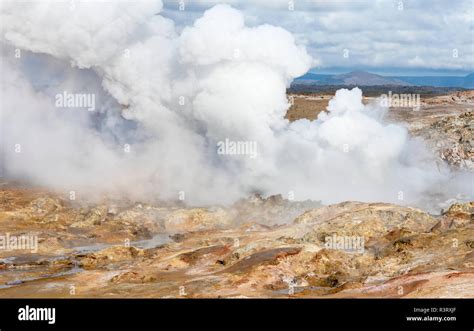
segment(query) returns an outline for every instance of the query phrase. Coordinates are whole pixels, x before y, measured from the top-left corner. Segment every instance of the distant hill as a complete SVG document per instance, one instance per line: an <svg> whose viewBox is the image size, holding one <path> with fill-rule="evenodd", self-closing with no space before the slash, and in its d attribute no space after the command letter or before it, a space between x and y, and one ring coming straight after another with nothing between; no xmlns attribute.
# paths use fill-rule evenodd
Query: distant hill
<svg viewBox="0 0 474 331"><path fill-rule="evenodd" d="M408 76L400 77L393 77L402 80L417 86L425 86L448 87L453 87L474 88L474 73L472 73L464 77L460 76L432 76L406 77Z"/></svg>
<svg viewBox="0 0 474 331"><path fill-rule="evenodd" d="M421 86L448 87L474 88L474 73L464 76L420 76L416 77L404 76L384 76L362 71L354 71L345 74L331 75L324 75L309 73L297 78L295 82L299 84L320 85L343 86Z"/></svg>
<svg viewBox="0 0 474 331"><path fill-rule="evenodd" d="M407 83L398 79L374 74L366 72L360 71L356 71L345 74L342 74L333 76L330 80L332 84L353 85L367 86L390 85L407 85Z"/></svg>
<svg viewBox="0 0 474 331"><path fill-rule="evenodd" d="M319 85L347 85L368 86L391 85L411 85L411 84L400 80L396 78L387 77L362 71L355 71L350 73L335 75L320 75L309 73L297 79L301 82L311 83Z"/></svg>

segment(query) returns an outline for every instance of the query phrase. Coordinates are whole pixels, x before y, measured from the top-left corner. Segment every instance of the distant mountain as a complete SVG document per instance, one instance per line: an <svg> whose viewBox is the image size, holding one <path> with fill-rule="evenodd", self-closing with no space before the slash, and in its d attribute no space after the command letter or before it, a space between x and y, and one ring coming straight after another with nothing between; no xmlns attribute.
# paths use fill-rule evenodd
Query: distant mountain
<svg viewBox="0 0 474 331"><path fill-rule="evenodd" d="M410 77L406 76L402 77L393 77L407 82L417 86L424 86L447 87L453 87L474 88L474 73L472 73L464 77L460 76L426 76Z"/></svg>
<svg viewBox="0 0 474 331"><path fill-rule="evenodd" d="M319 85L349 85L368 86L391 85L411 85L411 84L400 80L396 78L388 77L370 73L362 71L355 71L350 73L335 75L320 75L309 73L297 79L303 82L316 84Z"/></svg>
<svg viewBox="0 0 474 331"><path fill-rule="evenodd" d="M331 78L333 85L340 82L343 85L352 85L367 86L390 85L407 85L407 83L398 79L379 75L361 71L356 71L345 74L336 75Z"/></svg>
<svg viewBox="0 0 474 331"><path fill-rule="evenodd" d="M403 76L384 76L362 71L354 71L345 74L331 75L325 75L310 73L308 73L296 79L296 83L300 84L321 85L325 85L344 86L348 85L367 86L380 86L384 85L401 86L420 86L449 87L474 88L474 73L463 77L457 76L421 76L417 77Z"/></svg>

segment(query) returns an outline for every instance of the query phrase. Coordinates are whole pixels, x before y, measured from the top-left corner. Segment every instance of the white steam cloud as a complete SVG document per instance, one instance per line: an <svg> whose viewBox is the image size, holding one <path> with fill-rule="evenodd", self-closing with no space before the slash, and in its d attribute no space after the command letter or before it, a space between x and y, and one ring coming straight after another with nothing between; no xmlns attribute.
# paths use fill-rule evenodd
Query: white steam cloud
<svg viewBox="0 0 474 331"><path fill-rule="evenodd" d="M292 191L297 199L316 199L328 202L348 200L397 201L402 190L405 202L418 203L425 195L470 193L470 181L454 180L448 168L438 166L421 141L411 139L404 128L381 121L385 110L376 105L363 105L360 89L340 90L316 121L299 120L290 124L284 117L288 104L286 89L294 78L303 74L311 67L312 59L287 30L268 25L247 27L240 12L227 5L216 5L178 35L173 22L159 15L163 5L158 1L116 2L85 1L73 2L34 1L30 2L2 1L1 13L2 71L2 142L5 175L87 197L110 194L140 199L176 199L180 191L185 193L186 201L196 204L228 203L256 191L266 194L286 194ZM65 92L75 94L94 94L95 112L84 109L57 109L54 97ZM256 143L256 157L235 153L231 155L217 153L217 144L226 140L234 142Z"/></svg>

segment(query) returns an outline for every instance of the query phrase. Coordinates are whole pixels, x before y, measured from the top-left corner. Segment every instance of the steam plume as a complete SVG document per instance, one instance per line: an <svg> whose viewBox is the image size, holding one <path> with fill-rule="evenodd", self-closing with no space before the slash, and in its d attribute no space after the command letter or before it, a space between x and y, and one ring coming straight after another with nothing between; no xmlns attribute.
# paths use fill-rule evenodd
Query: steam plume
<svg viewBox="0 0 474 331"><path fill-rule="evenodd" d="M76 2L73 9L70 2L25 2L3 1L1 10L3 75L2 90L4 164L6 175L65 191L75 191L79 196L96 197L106 194L142 199L176 199L180 191L185 193L186 201L197 204L228 203L256 191L271 194L294 192L296 199L316 199L328 202L348 200L397 201L403 191L404 202L417 203L426 194L442 194L473 193L468 181L455 177L445 166L437 167L434 158L421 141L410 138L403 127L382 122L385 110L377 104L363 105L361 89L339 90L316 121L299 120L290 124L284 117L288 104L286 89L294 78L303 74L310 68L312 60L303 47L297 45L293 36L283 29L268 25L247 28L242 13L226 5L216 5L178 35L173 22L159 15L163 5L158 1L118 2ZM96 103L93 113L83 109L57 109L54 97L64 92L94 94ZM229 155L217 153L217 144L226 140L234 142L255 142L257 157L236 153ZM19 144L22 153L14 153ZM21 58L14 56L22 49Z"/></svg>

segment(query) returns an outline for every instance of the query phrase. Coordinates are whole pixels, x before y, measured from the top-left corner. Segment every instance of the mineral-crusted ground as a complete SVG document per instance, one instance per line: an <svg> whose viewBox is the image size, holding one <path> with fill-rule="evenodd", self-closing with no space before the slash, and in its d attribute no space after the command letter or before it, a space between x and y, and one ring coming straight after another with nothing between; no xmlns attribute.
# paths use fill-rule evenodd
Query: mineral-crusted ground
<svg viewBox="0 0 474 331"><path fill-rule="evenodd" d="M2 297L315 297L472 297L474 293L474 203L455 204L440 216L434 217L418 209L380 203L347 202L323 207L309 208L287 224L264 225L258 222L273 210L292 212L302 206L276 197L264 199L258 197L240 202L232 208L213 210L208 209L156 207L143 205L135 205L113 213L107 205L84 208L74 207L67 201L45 193L11 189L1 191L0 230L11 235L36 234L39 239L38 252L22 251L1 251L0 278ZM341 237L364 237L363 251L359 252L328 248L324 239L333 235Z"/></svg>

